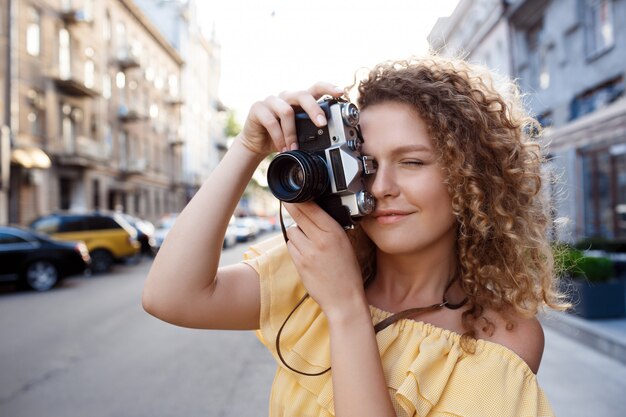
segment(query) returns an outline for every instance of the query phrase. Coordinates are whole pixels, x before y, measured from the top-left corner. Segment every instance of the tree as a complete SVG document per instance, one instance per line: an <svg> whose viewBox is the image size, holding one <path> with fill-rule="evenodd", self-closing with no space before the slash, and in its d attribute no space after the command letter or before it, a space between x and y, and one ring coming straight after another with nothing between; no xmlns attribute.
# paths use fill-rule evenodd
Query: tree
<svg viewBox="0 0 626 417"><path fill-rule="evenodd" d="M231 138L237 136L240 132L242 128L237 119L234 110L228 110L226 124L224 128L224 132L227 138Z"/></svg>

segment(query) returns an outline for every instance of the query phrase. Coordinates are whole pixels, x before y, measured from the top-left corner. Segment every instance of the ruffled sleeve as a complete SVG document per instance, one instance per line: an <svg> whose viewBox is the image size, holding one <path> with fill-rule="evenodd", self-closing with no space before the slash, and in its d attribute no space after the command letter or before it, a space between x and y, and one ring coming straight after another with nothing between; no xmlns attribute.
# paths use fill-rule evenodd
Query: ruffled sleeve
<svg viewBox="0 0 626 417"><path fill-rule="evenodd" d="M300 300L306 292L289 254L282 235L278 235L251 247L244 255L244 262L252 267L257 271L260 281L261 306L260 319L261 329L256 333L262 343L275 355L275 339L278 332L285 319ZM289 326L290 331L284 331L282 342L289 346L302 334L294 334L293 326ZM297 315L290 320L290 324L299 322Z"/></svg>
<svg viewBox="0 0 626 417"><path fill-rule="evenodd" d="M476 353L467 353L462 349L459 334L421 322L402 320L377 335L377 339L387 382L398 416L518 416L523 417L554 416L548 401L538 384L536 376L519 356L502 345L482 340L476 341ZM390 314L372 307L372 314L375 322L383 319Z"/></svg>

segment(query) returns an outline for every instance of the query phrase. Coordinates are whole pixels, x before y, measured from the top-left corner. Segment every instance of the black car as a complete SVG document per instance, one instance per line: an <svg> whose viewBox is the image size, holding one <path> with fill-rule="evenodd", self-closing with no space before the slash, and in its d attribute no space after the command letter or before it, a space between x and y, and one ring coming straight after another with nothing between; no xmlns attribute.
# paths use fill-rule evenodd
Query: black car
<svg viewBox="0 0 626 417"><path fill-rule="evenodd" d="M0 226L0 281L17 281L36 291L45 291L50 289L66 276L83 273L88 267L91 262L87 248L83 242L62 242L54 240L46 235L30 230L18 227Z"/></svg>

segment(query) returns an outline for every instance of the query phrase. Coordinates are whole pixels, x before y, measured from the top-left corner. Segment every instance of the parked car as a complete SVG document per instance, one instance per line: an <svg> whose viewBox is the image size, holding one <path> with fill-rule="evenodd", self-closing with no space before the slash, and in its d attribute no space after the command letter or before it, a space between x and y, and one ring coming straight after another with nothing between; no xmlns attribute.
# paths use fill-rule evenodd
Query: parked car
<svg viewBox="0 0 626 417"><path fill-rule="evenodd" d="M58 284L62 278L72 275L85 273L91 261L85 242L64 242L53 240L49 236L30 230L18 227L7 227L0 227L0 281L16 281L36 291L46 291Z"/></svg>
<svg viewBox="0 0 626 417"><path fill-rule="evenodd" d="M224 249L234 246L237 242L237 229L235 223L235 217L231 216L225 235L223 245Z"/></svg>
<svg viewBox="0 0 626 417"><path fill-rule="evenodd" d="M84 241L89 251L92 261L91 268L94 273L100 273L108 271L112 268L113 263L136 255L142 247L137 240L137 231L118 213L93 212L80 214L68 213L56 213L40 217L31 223L30 227L38 231L45 233L58 240L70 241L79 240Z"/></svg>
<svg viewBox="0 0 626 417"><path fill-rule="evenodd" d="M259 216L251 216L249 218L256 222L258 228L261 234L262 233L267 233L272 231L275 230L275 225L267 218Z"/></svg>
<svg viewBox="0 0 626 417"><path fill-rule="evenodd" d="M154 248L155 252L159 250L161 246L167 235L173 226L176 219L178 215L177 213L170 213L161 217L161 218L157 223L155 228L154 237Z"/></svg>
<svg viewBox="0 0 626 417"><path fill-rule="evenodd" d="M155 252L155 244L156 244L154 236L155 230L155 226L149 221L124 213L122 215L127 222L137 231L137 239L141 245L141 253L145 255L153 255Z"/></svg>
<svg viewBox="0 0 626 417"><path fill-rule="evenodd" d="M246 217L237 217L235 220L235 225L237 237L237 242L246 242L250 240L254 239L259 235L260 230L256 222L252 218Z"/></svg>

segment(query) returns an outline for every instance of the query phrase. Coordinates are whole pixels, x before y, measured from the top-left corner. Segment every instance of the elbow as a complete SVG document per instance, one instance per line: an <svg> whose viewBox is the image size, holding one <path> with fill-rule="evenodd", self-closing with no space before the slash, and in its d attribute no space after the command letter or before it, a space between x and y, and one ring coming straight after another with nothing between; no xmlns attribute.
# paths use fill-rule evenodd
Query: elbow
<svg viewBox="0 0 626 417"><path fill-rule="evenodd" d="M153 316L158 317L157 313L156 315L156 310L154 298L151 294L148 288L144 288L142 295L141 301L144 311Z"/></svg>
<svg viewBox="0 0 626 417"><path fill-rule="evenodd" d="M141 301L142 307L145 312L161 320L164 320L164 316L163 312L164 308L164 304L167 300L162 297L160 297L158 291L150 286L148 280L142 292Z"/></svg>

